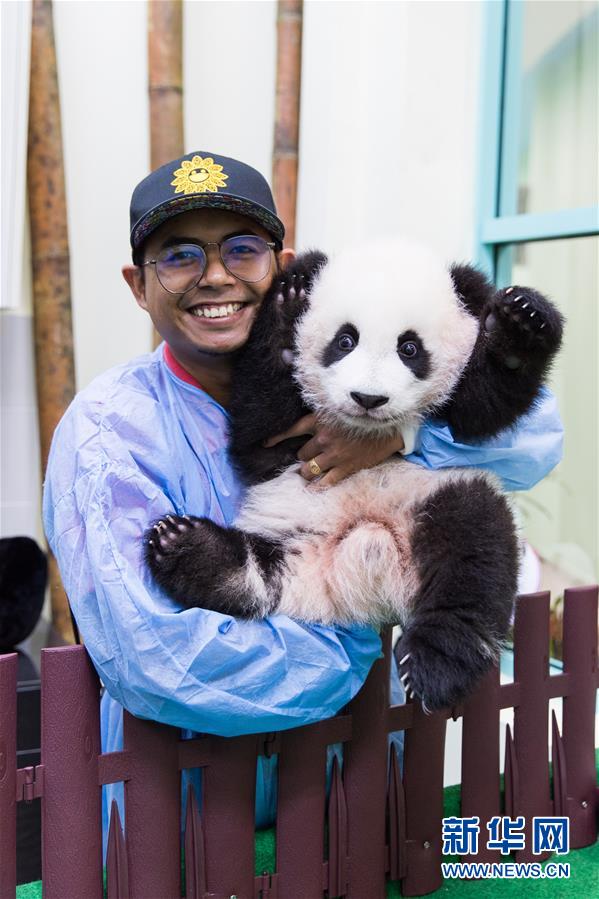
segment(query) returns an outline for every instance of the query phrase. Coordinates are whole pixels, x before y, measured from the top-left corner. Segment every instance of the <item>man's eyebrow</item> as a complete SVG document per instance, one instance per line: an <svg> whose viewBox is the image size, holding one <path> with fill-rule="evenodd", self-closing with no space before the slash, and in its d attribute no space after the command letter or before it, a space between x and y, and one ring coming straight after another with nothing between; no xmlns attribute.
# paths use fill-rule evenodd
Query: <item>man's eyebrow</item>
<svg viewBox="0 0 599 899"><path fill-rule="evenodd" d="M160 250L173 246L184 244L190 244L199 246L203 246L213 242L200 240L197 236L172 235L164 240L160 246ZM218 241L220 243L225 240L233 237L242 236L258 236L250 227L242 230L238 230L225 235Z"/></svg>

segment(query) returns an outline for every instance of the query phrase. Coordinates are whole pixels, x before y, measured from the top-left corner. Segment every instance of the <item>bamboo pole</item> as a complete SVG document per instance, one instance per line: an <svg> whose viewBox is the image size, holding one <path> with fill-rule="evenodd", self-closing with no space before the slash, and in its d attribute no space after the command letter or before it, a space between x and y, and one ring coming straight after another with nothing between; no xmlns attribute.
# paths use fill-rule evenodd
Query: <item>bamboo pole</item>
<svg viewBox="0 0 599 899"><path fill-rule="evenodd" d="M33 312L36 362L36 374L42 474L45 470L53 431L75 394L75 380L70 287L70 274L60 110L51 0L32 0L32 19L28 150L27 173L30 221L33 287ZM55 560L51 556L49 568L53 627L67 642L72 640L72 629L67 600Z"/></svg>
<svg viewBox="0 0 599 899"><path fill-rule="evenodd" d="M278 0L277 25L277 60L275 122L273 157L273 190L279 217L283 220L286 230L285 245L293 247L295 243L299 132L300 113L303 0Z"/></svg>
<svg viewBox="0 0 599 899"><path fill-rule="evenodd" d="M184 151L182 48L182 0L151 0L148 4L148 42L151 166L152 170L182 155Z"/></svg>
<svg viewBox="0 0 599 899"><path fill-rule="evenodd" d="M150 116L150 153L152 170L182 155L184 150L183 88L182 57L182 0L151 0L148 4L148 64ZM154 329L153 334L154 348L162 340L160 336Z"/></svg>

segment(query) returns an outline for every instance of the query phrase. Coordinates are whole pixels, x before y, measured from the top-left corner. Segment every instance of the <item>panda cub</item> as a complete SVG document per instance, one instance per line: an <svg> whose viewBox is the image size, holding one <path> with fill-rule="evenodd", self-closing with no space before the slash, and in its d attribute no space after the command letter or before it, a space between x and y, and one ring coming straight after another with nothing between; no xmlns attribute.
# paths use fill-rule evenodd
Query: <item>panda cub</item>
<svg viewBox="0 0 599 899"><path fill-rule="evenodd" d="M331 261L316 251L299 257L267 293L235 368L231 407L231 457L249 488L234 528L222 527L205 518L168 516L145 534L145 556L155 581L183 607L200 606L243 617L261 617L278 613L321 624L400 624L403 632L395 650L404 684L430 711L460 702L496 658L507 633L517 587L518 543L513 516L495 475L474 468L429 470L400 456L357 473L328 490L316 491L298 474L297 449L306 438L289 440L268 448L262 444L270 436L282 432L309 411L355 437L401 435L408 443L425 415L445 420L457 439L471 442L491 437L511 425L533 405L562 337L562 315L534 289L515 287L497 292L481 273L467 265L444 266L427 248L394 238L341 253Z"/></svg>

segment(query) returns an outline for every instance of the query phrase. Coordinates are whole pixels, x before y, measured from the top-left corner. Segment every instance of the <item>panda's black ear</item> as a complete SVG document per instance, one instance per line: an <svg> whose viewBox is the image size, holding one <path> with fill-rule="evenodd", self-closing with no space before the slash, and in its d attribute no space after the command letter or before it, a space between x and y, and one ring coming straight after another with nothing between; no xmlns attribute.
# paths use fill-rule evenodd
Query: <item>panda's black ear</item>
<svg viewBox="0 0 599 899"><path fill-rule="evenodd" d="M485 275L479 270L469 264L452 264L450 272L456 292L464 303L469 312L476 317L480 315L485 305L495 293L495 288Z"/></svg>

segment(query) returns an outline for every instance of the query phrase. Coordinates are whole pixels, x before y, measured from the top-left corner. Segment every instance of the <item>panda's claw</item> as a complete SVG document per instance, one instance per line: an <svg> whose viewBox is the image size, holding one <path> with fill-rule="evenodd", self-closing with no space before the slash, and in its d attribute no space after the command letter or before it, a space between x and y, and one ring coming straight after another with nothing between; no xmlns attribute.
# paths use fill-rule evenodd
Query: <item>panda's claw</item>
<svg viewBox="0 0 599 899"><path fill-rule="evenodd" d="M411 652L407 652L404 656L399 662L400 667L401 665L402 667L411 656Z"/></svg>

